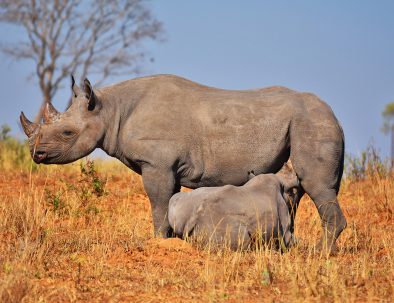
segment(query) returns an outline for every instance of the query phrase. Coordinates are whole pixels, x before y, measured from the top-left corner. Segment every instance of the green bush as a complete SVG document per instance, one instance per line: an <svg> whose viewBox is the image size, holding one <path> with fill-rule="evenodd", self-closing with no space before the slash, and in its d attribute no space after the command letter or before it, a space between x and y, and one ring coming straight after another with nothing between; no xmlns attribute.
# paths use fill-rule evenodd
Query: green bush
<svg viewBox="0 0 394 303"><path fill-rule="evenodd" d="M107 194L105 188L107 180L98 174L94 161L88 160L86 161L80 161L80 178L70 182L60 179L60 187L52 189L46 189L45 196L46 205L48 209L60 216L67 216L72 215L81 216L85 215L94 216L100 213L100 209L97 205L101 198ZM70 196L72 196L77 199L70 199Z"/></svg>
<svg viewBox="0 0 394 303"><path fill-rule="evenodd" d="M365 151L363 151L359 157L347 154L345 158L345 178L352 180L360 180L365 179L369 177L386 177L391 173L390 161L386 161L382 159L377 150L373 145L369 145Z"/></svg>
<svg viewBox="0 0 394 303"><path fill-rule="evenodd" d="M9 135L11 128L7 125L2 125L0 131L0 169L5 170L19 169L36 170L38 166L33 162L31 158L27 141L22 142L15 138Z"/></svg>

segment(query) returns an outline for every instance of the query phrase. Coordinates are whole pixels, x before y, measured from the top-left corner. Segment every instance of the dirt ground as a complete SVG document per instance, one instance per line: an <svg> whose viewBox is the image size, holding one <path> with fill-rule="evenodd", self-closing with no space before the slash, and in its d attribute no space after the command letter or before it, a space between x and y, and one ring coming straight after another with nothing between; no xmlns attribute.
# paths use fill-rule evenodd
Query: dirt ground
<svg viewBox="0 0 394 303"><path fill-rule="evenodd" d="M0 302L9 302L301 302L310 301L339 302L394 301L394 178L372 177L366 180L354 182L344 181L339 197L349 225L339 239L340 252L337 256L329 257L317 254L314 248L320 233L320 220L313 204L308 197L303 197L296 222L296 235L300 240L299 244L284 254L267 249L245 252L213 251L206 247L199 247L178 239L165 239L153 238L150 206L139 177L117 163L96 163L97 172L84 165L85 172L78 165L41 167L35 172L12 170L0 172Z"/></svg>

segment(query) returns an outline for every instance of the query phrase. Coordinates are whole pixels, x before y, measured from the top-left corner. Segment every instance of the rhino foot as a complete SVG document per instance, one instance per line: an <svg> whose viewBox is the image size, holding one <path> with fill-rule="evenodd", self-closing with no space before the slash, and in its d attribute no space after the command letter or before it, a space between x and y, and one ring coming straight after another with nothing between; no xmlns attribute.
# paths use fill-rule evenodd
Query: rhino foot
<svg viewBox="0 0 394 303"><path fill-rule="evenodd" d="M321 254L319 255L333 256L337 255L339 251L339 250L335 242L336 241L331 241L326 238L327 239L322 238L316 246L315 249L316 253Z"/></svg>

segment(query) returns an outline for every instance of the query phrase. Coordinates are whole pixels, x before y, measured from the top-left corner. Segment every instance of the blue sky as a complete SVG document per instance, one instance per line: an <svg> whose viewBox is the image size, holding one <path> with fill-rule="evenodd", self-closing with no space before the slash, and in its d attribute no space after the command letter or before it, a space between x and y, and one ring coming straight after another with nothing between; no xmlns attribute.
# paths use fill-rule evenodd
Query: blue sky
<svg viewBox="0 0 394 303"><path fill-rule="evenodd" d="M282 85L296 90L314 92L333 108L344 129L346 138L346 151L355 154L361 153L372 140L384 156L389 155L389 138L381 133L381 113L386 103L394 101L394 5L394 1L204 1L190 1L172 0L168 1L152 1L150 5L158 19L163 22L166 32L166 41L162 43L146 43L146 48L155 60L146 64L144 74L168 73L182 76L207 85L230 89L242 89L263 87L273 85ZM0 54L0 81L1 97L0 124L7 123L13 128L13 133L23 138L17 123L20 111L24 110L30 118L34 116L42 99L38 86L34 81L27 81L27 75L35 69L29 61L16 62ZM8 26L0 25L1 42L19 40L22 32ZM57 108L63 109L70 95L69 88L60 91L53 102ZM115 79L108 79L107 83L135 77L131 75Z"/></svg>

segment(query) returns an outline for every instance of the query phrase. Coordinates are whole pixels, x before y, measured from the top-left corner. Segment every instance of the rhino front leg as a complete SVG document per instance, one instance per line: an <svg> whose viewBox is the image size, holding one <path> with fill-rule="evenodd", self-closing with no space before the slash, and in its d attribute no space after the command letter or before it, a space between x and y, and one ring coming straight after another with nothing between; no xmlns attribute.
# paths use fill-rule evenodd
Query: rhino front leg
<svg viewBox="0 0 394 303"><path fill-rule="evenodd" d="M145 165L142 170L142 175L144 187L150 201L151 205L154 228L154 232L156 236L167 237L171 236L172 232L168 220L168 207L170 198L176 193L180 191L180 186L176 181L173 171L169 168L156 168L149 165Z"/></svg>

